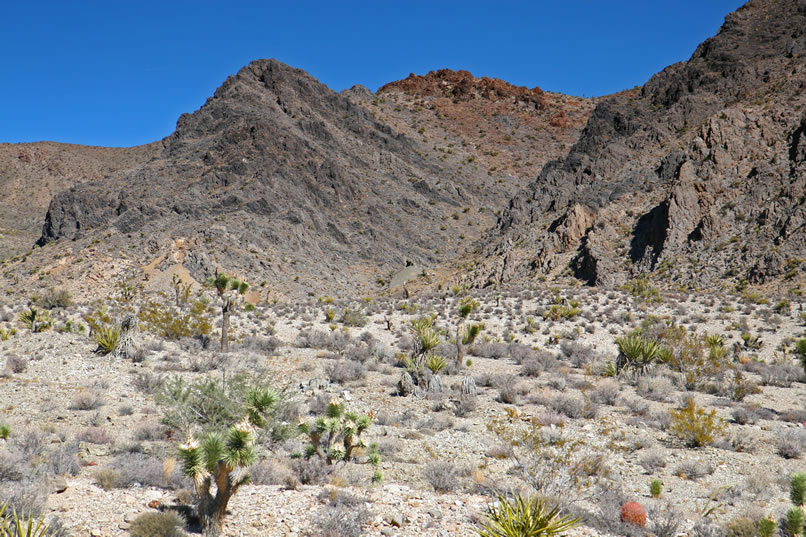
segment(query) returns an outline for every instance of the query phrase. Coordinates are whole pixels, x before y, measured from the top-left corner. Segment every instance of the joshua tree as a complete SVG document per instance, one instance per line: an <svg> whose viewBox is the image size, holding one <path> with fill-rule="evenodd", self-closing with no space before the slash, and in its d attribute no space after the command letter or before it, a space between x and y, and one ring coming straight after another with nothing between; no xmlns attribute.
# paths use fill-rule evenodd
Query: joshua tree
<svg viewBox="0 0 806 537"><path fill-rule="evenodd" d="M222 302L221 352L228 352L228 332L230 316L232 309L236 307L239 300L248 289L248 284L240 281L222 273L216 273L215 278L210 282L216 289L218 295Z"/></svg>
<svg viewBox="0 0 806 537"><path fill-rule="evenodd" d="M461 299L458 308L459 319L456 330L457 362L461 365L464 361L464 344L472 344L481 329L481 325L477 324L472 325L465 331L464 323L467 318L474 309L478 309L479 303L467 295Z"/></svg>
<svg viewBox="0 0 806 537"><path fill-rule="evenodd" d="M221 535L228 502L241 486L249 480L247 468L255 462L255 429L265 427L268 417L280 402L280 394L271 388L253 387L247 391L244 403L245 416L241 422L231 426L226 433L211 432L200 438L189 436L187 441L178 448L185 474L193 479L197 498L197 508L203 532L206 537L216 537ZM211 492L215 484L215 496Z"/></svg>

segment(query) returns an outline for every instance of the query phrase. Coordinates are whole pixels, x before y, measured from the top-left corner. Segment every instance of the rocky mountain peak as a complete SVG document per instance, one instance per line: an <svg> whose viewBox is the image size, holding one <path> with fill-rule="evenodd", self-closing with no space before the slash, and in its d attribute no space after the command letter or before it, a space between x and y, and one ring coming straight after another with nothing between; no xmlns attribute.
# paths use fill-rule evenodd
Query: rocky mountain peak
<svg viewBox="0 0 806 537"><path fill-rule="evenodd" d="M523 103L531 104L538 108L545 107L544 92L538 87L530 89L522 86L516 86L496 78L484 77L478 78L473 76L470 72L463 70L456 71L448 69L441 69L436 71L431 71L425 75L410 74L406 79L389 83L379 88L378 93L382 94L392 91L400 91L419 96L434 96L449 97L458 102L467 101L473 99L485 99L493 102L508 99Z"/></svg>

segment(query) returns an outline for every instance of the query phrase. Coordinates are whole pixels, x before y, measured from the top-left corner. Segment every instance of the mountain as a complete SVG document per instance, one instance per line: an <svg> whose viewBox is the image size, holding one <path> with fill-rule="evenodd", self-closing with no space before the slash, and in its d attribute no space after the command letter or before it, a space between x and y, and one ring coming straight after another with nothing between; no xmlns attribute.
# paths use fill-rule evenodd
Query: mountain
<svg viewBox="0 0 806 537"><path fill-rule="evenodd" d="M8 257L28 251L40 236L43 222L49 203L55 194L82 182L102 180L109 175L138 166L149 160L156 151L158 143L130 148L116 148L94 147L48 142L18 144L0 144L0 190L4 193L0 210L0 248Z"/></svg>
<svg viewBox="0 0 806 537"><path fill-rule="evenodd" d="M702 43L688 61L670 66L652 77L644 86L599 100L581 135L565 157L548 163L533 182L512 198L488 237L483 266L466 279L479 285L521 281L570 273L593 285L614 286L632 278L648 275L677 287L719 287L782 282L791 287L801 280L806 228L806 136L806 90L806 1L765 0L753 1L728 16L718 34Z"/></svg>
<svg viewBox="0 0 806 537"><path fill-rule="evenodd" d="M431 268L462 253L495 222L495 213L514 192L523 178L475 164L476 149L448 119L436 117L431 104L406 111L412 123L419 126L415 136L394 119L395 112L377 104L377 99L395 101L401 112L405 96L390 87L377 96L358 86L339 95L300 70L273 60L258 60L228 79L198 111L180 116L175 133L160 142L155 155L146 162L98 181L83 182L55 195L48 209L37 251L31 261L41 272L75 280L90 272L106 284L142 269L149 278L163 282L174 274L202 281L219 269L232 272L282 294L361 293L379 291L394 273L408 265ZM552 106L503 94L476 98L483 110L488 103L500 113L490 119L515 133L521 121L532 131L542 121L568 141L575 138L584 120L550 126ZM536 152L542 162L560 155L560 142ZM502 152L522 145L518 134L501 139ZM455 156L439 151L444 147L457 147ZM48 261L55 257L62 261L58 268Z"/></svg>

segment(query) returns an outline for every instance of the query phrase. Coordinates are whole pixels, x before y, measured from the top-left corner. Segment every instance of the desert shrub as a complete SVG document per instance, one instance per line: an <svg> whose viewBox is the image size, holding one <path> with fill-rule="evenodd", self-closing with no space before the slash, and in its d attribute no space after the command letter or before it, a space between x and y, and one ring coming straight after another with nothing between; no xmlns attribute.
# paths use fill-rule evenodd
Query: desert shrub
<svg viewBox="0 0 806 537"><path fill-rule="evenodd" d="M521 374L527 377L538 377L544 371L544 367L540 360L533 358L522 361L521 364Z"/></svg>
<svg viewBox="0 0 806 537"><path fill-rule="evenodd" d="M707 475L711 475L716 470L713 466L702 460L685 460L678 465L675 469L675 475L676 475L682 478L695 481Z"/></svg>
<svg viewBox="0 0 806 537"><path fill-rule="evenodd" d="M653 474L666 467L666 455L659 450L653 449L642 455L639 459L639 463L644 470L649 474Z"/></svg>
<svg viewBox="0 0 806 537"><path fill-rule="evenodd" d="M647 302L658 302L662 301L659 290L651 284L647 278L636 278L625 283L622 287L623 290L629 293L634 297L639 298Z"/></svg>
<svg viewBox="0 0 806 537"><path fill-rule="evenodd" d="M138 441L156 441L166 439L167 435L167 430L163 425L153 422L147 422L138 426L133 433L133 438Z"/></svg>
<svg viewBox="0 0 806 537"><path fill-rule="evenodd" d="M772 364L766 365L760 373L762 385L768 385L788 388L795 382L802 381L804 374L803 370L793 363L783 363L779 364Z"/></svg>
<svg viewBox="0 0 806 537"><path fill-rule="evenodd" d="M181 309L166 305L153 300L148 300L141 307L138 313L138 317L144 330L163 338L170 340L178 340L184 337L193 337L199 335L209 335L212 330L212 324L208 315L208 307L203 301L195 301L189 309Z"/></svg>
<svg viewBox="0 0 806 537"><path fill-rule="evenodd" d="M736 517L727 522L724 528L726 533L726 537L756 537L757 533L757 523L753 519L746 517Z"/></svg>
<svg viewBox="0 0 806 537"><path fill-rule="evenodd" d="M292 469L302 485L319 485L327 481L334 467L329 465L323 460L317 457L307 459L303 458L295 460L292 465Z"/></svg>
<svg viewBox="0 0 806 537"><path fill-rule="evenodd" d="M298 343L301 347L308 348L325 349L334 352L339 352L345 349L350 340L350 334L338 330L329 333L319 330L309 330L300 332L298 339Z"/></svg>
<svg viewBox="0 0 806 537"><path fill-rule="evenodd" d="M458 473L453 463L443 461L430 463L423 469L423 478L438 492L451 492L455 490L459 487Z"/></svg>
<svg viewBox="0 0 806 537"><path fill-rule="evenodd" d="M17 355L12 353L7 355L6 358L5 369L10 372L16 374L23 373L27 368L29 361L27 358L21 357Z"/></svg>
<svg viewBox="0 0 806 537"><path fill-rule="evenodd" d="M500 359L508 356L509 349L506 344L495 342L490 342L478 341L472 345L471 355L472 354L479 357L491 359Z"/></svg>
<svg viewBox="0 0 806 537"><path fill-rule="evenodd" d="M627 537L643 537L644 531L639 527L622 520L622 507L630 500L619 487L598 487L593 496L596 510L585 515L585 524L594 528L604 535L617 535Z"/></svg>
<svg viewBox="0 0 806 537"><path fill-rule="evenodd" d="M499 494L497 503L488 506L485 516L486 520L481 522L481 527L478 531L480 537L517 537L526 536L541 537L561 534L580 525L580 519L569 516L561 516L562 510L558 505L549 503L546 499L536 496L525 498L519 495L511 498Z"/></svg>
<svg viewBox="0 0 806 537"><path fill-rule="evenodd" d="M680 534L680 530L684 520L683 514L672 506L670 502L665 505L660 505L654 506L649 509L649 518L650 522L649 527L650 532L657 537L675 537Z"/></svg>
<svg viewBox="0 0 806 537"><path fill-rule="evenodd" d="M72 297L70 292L64 289L59 289L49 288L44 294L34 296L32 301L39 307L50 310L56 308L68 308L72 303Z"/></svg>
<svg viewBox="0 0 806 537"><path fill-rule="evenodd" d="M110 444L114 443L114 438L108 430L101 427L94 426L86 428L79 432L77 436L79 440L90 443L97 444Z"/></svg>
<svg viewBox="0 0 806 537"><path fill-rule="evenodd" d="M85 411L97 409L104 405L104 401L100 394L93 391L83 391L76 395L72 400L70 405L70 409L75 410L80 410Z"/></svg>
<svg viewBox="0 0 806 537"><path fill-rule="evenodd" d="M617 399L620 393L621 388L617 381L607 379L599 383L594 390L592 390L589 397L592 402L607 405L615 405Z"/></svg>
<svg viewBox="0 0 806 537"><path fill-rule="evenodd" d="M132 379L132 385L139 391L148 394L153 394L160 390L165 382L165 377L151 373L149 370L135 375Z"/></svg>
<svg viewBox="0 0 806 537"><path fill-rule="evenodd" d="M605 463L607 452L594 444L565 434L562 429L545 428L538 419L533 420L527 425L509 423L507 416L490 422L487 427L505 444L512 446L515 468L520 476L536 493L548 498L562 498L571 504L591 494L596 485L604 482L608 479L609 471Z"/></svg>
<svg viewBox="0 0 806 537"><path fill-rule="evenodd" d="M712 443L717 435L721 434L725 427L723 420L717 417L715 409L710 412L696 405L693 399L689 397L682 409L670 411L671 421L670 428L672 433L682 440L690 447L698 447Z"/></svg>
<svg viewBox="0 0 806 537"><path fill-rule="evenodd" d="M243 411L249 399L265 388L266 383L260 379L253 379L245 373L240 373L229 378L226 383L210 378L189 383L178 377L166 381L155 397L157 403L163 407L163 423L179 431L186 431L191 427L207 432L227 430L229 425L239 422L243 417ZM267 426L263 428L273 439L287 430L278 420L273 419L281 406L279 399L271 408ZM271 389L270 397L281 397L281 393Z"/></svg>
<svg viewBox="0 0 806 537"><path fill-rule="evenodd" d="M676 390L672 381L667 376L654 375L653 374L643 376L638 379L636 386L636 392L643 397L650 400L661 402L667 402L671 401L672 397Z"/></svg>
<svg viewBox="0 0 806 537"><path fill-rule="evenodd" d="M178 537L184 534L182 530L186 522L179 514L174 511L164 511L160 512L150 511L142 514L136 517L131 523L129 527L129 532L132 537Z"/></svg>
<svg viewBox="0 0 806 537"><path fill-rule="evenodd" d="M462 395L456 400L456 404L454 408L454 415L457 417L463 417L476 410L478 403L475 395L467 394Z"/></svg>
<svg viewBox="0 0 806 537"><path fill-rule="evenodd" d="M348 360L339 360L325 365L325 373L330 381L334 383L341 384L350 381L354 381L363 378L366 374L365 367L359 362Z"/></svg>
<svg viewBox="0 0 806 537"><path fill-rule="evenodd" d="M250 336L245 339L242 346L245 349L257 351L267 355L271 355L275 353L277 349L282 346L282 342L277 338L273 336L266 337Z"/></svg>
<svg viewBox="0 0 806 537"><path fill-rule="evenodd" d="M782 457L786 459L799 459L803 453L804 447L806 444L806 436L799 431L787 431L777 439L776 452Z"/></svg>
<svg viewBox="0 0 806 537"><path fill-rule="evenodd" d="M356 327L364 327L367 323L367 318L365 314L361 311L356 309L350 309L348 308L344 310L341 321L345 326Z"/></svg>
<svg viewBox="0 0 806 537"><path fill-rule="evenodd" d="M593 401L579 397L570 395L560 395L551 400L551 408L557 412L563 414L569 418L576 419L582 418L589 419L595 418L598 413L598 407Z"/></svg>
<svg viewBox="0 0 806 537"><path fill-rule="evenodd" d="M513 382L512 384L506 384L500 387L498 391L499 391L498 399L501 403L515 405L519 404L520 398L520 394L516 386Z"/></svg>

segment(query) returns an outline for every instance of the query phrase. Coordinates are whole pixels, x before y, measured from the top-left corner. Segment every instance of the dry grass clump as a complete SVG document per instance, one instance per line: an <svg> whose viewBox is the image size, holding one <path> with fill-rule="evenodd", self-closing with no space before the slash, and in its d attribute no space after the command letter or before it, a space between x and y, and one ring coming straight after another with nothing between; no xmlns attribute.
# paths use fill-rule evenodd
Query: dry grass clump
<svg viewBox="0 0 806 537"><path fill-rule="evenodd" d="M430 463L423 469L423 478L433 487L435 491L444 493L456 490L459 486L458 472L453 463L444 461Z"/></svg>
<svg viewBox="0 0 806 537"><path fill-rule="evenodd" d="M69 408L72 410L80 410L82 411L95 410L104 405L104 401L101 395L93 391L83 391L75 396L72 400Z"/></svg>

